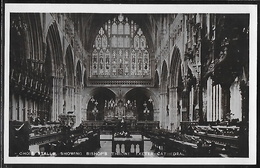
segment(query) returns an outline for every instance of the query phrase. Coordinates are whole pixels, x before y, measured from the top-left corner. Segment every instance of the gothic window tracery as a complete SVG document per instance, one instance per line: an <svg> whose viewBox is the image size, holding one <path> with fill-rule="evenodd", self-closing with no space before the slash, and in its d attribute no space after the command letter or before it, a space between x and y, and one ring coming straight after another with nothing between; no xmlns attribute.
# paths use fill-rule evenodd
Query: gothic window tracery
<svg viewBox="0 0 260 168"><path fill-rule="evenodd" d="M105 65L106 63L105 75L109 75L110 73L110 54L108 48L106 51L106 55L105 58L106 56Z"/></svg>
<svg viewBox="0 0 260 168"><path fill-rule="evenodd" d="M104 35L102 37L102 48L105 49L107 48L107 37L108 36Z"/></svg>
<svg viewBox="0 0 260 168"><path fill-rule="evenodd" d="M96 40L96 48L99 49L101 48L101 39L100 35L97 35L95 42Z"/></svg>
<svg viewBox="0 0 260 168"><path fill-rule="evenodd" d="M146 45L146 39L144 35L142 35L140 39L140 45L141 49L145 49Z"/></svg>
<svg viewBox="0 0 260 168"><path fill-rule="evenodd" d="M104 75L104 54L102 49L99 54L99 75Z"/></svg>
<svg viewBox="0 0 260 168"><path fill-rule="evenodd" d="M118 26L118 34L123 34L124 32L124 27L122 23L120 22Z"/></svg>
<svg viewBox="0 0 260 168"><path fill-rule="evenodd" d="M124 46L125 48L129 48L130 46L130 39L127 35L124 39Z"/></svg>
<svg viewBox="0 0 260 168"><path fill-rule="evenodd" d="M139 48L139 37L136 35L134 39L134 48L137 49Z"/></svg>
<svg viewBox="0 0 260 168"><path fill-rule="evenodd" d="M113 36L111 42L112 40L112 47L117 47L117 39L115 35Z"/></svg>
<svg viewBox="0 0 260 168"><path fill-rule="evenodd" d="M126 21L125 28L125 34L129 35L130 33L130 26L128 22L128 18Z"/></svg>
<svg viewBox="0 0 260 168"><path fill-rule="evenodd" d="M114 21L112 25L112 34L117 34L117 25L115 19L114 20Z"/></svg>
<svg viewBox="0 0 260 168"><path fill-rule="evenodd" d="M138 75L142 75L143 70L142 72L143 68L142 70L143 63L143 61L142 57L143 59L141 50L139 50L138 55Z"/></svg>
<svg viewBox="0 0 260 168"><path fill-rule="evenodd" d="M97 75L97 68L98 70L97 65L98 61L97 58L98 60L98 55L97 50L94 50L92 54L92 59L93 57L92 62L92 73L93 75Z"/></svg>
<svg viewBox="0 0 260 168"><path fill-rule="evenodd" d="M112 20L113 21L108 20L99 30L96 36L95 41L93 47L91 66L91 77L111 77L115 78L130 77L134 78L149 77L150 79L150 55L148 51L148 47L146 42L146 38L141 28L133 21L129 21L128 18L120 14L120 15Z"/></svg>
<svg viewBox="0 0 260 168"><path fill-rule="evenodd" d="M124 37L120 36L118 38L118 46L119 48L123 48L124 46L123 38Z"/></svg>
<svg viewBox="0 0 260 168"><path fill-rule="evenodd" d="M131 57L132 57L131 66L132 64L131 75L135 76L136 74L136 55L135 50L132 50Z"/></svg>

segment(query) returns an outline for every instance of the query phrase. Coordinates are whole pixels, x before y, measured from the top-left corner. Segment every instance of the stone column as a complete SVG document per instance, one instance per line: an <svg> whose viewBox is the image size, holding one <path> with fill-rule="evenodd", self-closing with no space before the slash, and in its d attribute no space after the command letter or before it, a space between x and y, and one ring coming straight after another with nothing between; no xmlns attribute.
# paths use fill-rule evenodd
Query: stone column
<svg viewBox="0 0 260 168"><path fill-rule="evenodd" d="M80 94L82 89L80 88L82 87L78 86L77 87L75 91L75 109L74 113L76 116L76 122L74 126L78 126L81 122L81 118L82 114L80 113L82 113L81 108L81 94Z"/></svg>
<svg viewBox="0 0 260 168"><path fill-rule="evenodd" d="M22 116L21 121L24 121L22 122L26 121L26 98L24 97L22 97Z"/></svg>
<svg viewBox="0 0 260 168"><path fill-rule="evenodd" d="M84 111L83 112L81 106L82 108L82 95L81 94L82 90L80 87L80 91L78 95L78 113L79 111L78 116L78 120L76 121L76 125L74 126L79 126L82 120L82 118Z"/></svg>
<svg viewBox="0 0 260 168"><path fill-rule="evenodd" d="M247 157L249 153L248 145L249 141L249 131L248 133L249 126L248 121L249 123L249 87L247 82L243 81L240 82L240 87L242 99L242 124L240 125L239 136L239 152L241 156Z"/></svg>
<svg viewBox="0 0 260 168"><path fill-rule="evenodd" d="M242 100L242 121L246 123L247 122L249 121L249 87L247 83L243 81L241 81L240 84L240 88Z"/></svg>
<svg viewBox="0 0 260 168"><path fill-rule="evenodd" d="M207 103L207 122L211 121L213 120L212 109L212 80L210 77L207 81L207 92L206 96L207 95L206 99Z"/></svg>
<svg viewBox="0 0 260 168"><path fill-rule="evenodd" d="M189 107L189 92L186 90L185 89L182 93L182 112L181 110L182 116L182 121L190 121L189 118L190 120Z"/></svg>
<svg viewBox="0 0 260 168"><path fill-rule="evenodd" d="M25 116L24 120L27 121L28 121L28 109L29 109L28 105L29 101L27 97L25 99L25 106L24 104L25 108L24 111L25 109L25 115L24 118Z"/></svg>
<svg viewBox="0 0 260 168"><path fill-rule="evenodd" d="M154 121L160 121L160 117L159 114L160 116L160 111L158 107L153 109L154 111Z"/></svg>
<svg viewBox="0 0 260 168"><path fill-rule="evenodd" d="M85 120L88 120L88 116L89 118L88 114L89 115L87 110L91 110L86 108L88 108L88 104L91 98L92 97L88 94L84 96L86 97L85 98L83 104L85 103L85 105L84 105L86 109L85 114L86 112L86 116Z"/></svg>
<svg viewBox="0 0 260 168"><path fill-rule="evenodd" d="M56 104L57 100L56 94L57 96L56 91L56 87L57 87L55 78L53 76L53 86L52 90L53 94L52 99L52 106L51 115L51 119L52 121L56 121L56 117L57 107L56 109L57 102Z"/></svg>
<svg viewBox="0 0 260 168"><path fill-rule="evenodd" d="M14 118L12 119L17 120L18 120L19 116L19 107L20 109L19 101L19 97L16 93L15 98L15 105Z"/></svg>
<svg viewBox="0 0 260 168"><path fill-rule="evenodd" d="M12 120L13 116L13 106L14 108L13 99L13 93L11 92L10 91L11 95L10 93L9 104L9 120Z"/></svg>
<svg viewBox="0 0 260 168"><path fill-rule="evenodd" d="M67 106L68 102L68 86L67 85L63 85L63 90L62 88L63 96L63 112L66 113L67 113L68 109L68 104Z"/></svg>
<svg viewBox="0 0 260 168"><path fill-rule="evenodd" d="M59 77L58 80L58 116L63 113L63 105L64 101L63 94L63 77Z"/></svg>
<svg viewBox="0 0 260 168"><path fill-rule="evenodd" d="M75 90L76 89L72 86L70 86L68 90L68 104L67 102L65 103L69 105L67 105L68 110L67 108L67 111L74 111L74 104L75 106L74 102L74 98L75 94L74 96Z"/></svg>
<svg viewBox="0 0 260 168"><path fill-rule="evenodd" d="M223 115L224 121L230 113L230 85L222 85L222 107Z"/></svg>
<svg viewBox="0 0 260 168"><path fill-rule="evenodd" d="M208 100L207 93L208 92L207 89L204 88L203 91L203 112L204 120L207 121L208 120L207 117L208 110L206 109L208 109L207 100Z"/></svg>
<svg viewBox="0 0 260 168"><path fill-rule="evenodd" d="M72 86L65 86L65 97L63 98L66 102L65 108L65 112L72 111L74 110L73 96L74 94L74 87Z"/></svg>
<svg viewBox="0 0 260 168"><path fill-rule="evenodd" d="M23 100L21 96L21 95L18 96L19 106L19 117L18 115L19 121L23 121L23 116L24 118L23 113L23 108L24 104L23 106Z"/></svg>
<svg viewBox="0 0 260 168"><path fill-rule="evenodd" d="M169 119L170 117L169 122L170 122L169 124L171 128L172 131L176 131L179 125L178 118L178 109L177 105L178 99L177 87L172 87L174 88L170 88L169 93L170 102L169 105Z"/></svg>
<svg viewBox="0 0 260 168"><path fill-rule="evenodd" d="M28 113L27 117L29 122L31 122L30 119L31 116L32 118L31 114L32 110L32 100L30 99L28 99L27 110L27 115Z"/></svg>
<svg viewBox="0 0 260 168"><path fill-rule="evenodd" d="M87 101L86 97L89 97L87 96L83 93L83 89L82 88L81 97L81 121L86 121L87 119Z"/></svg>
<svg viewBox="0 0 260 168"><path fill-rule="evenodd" d="M192 85L190 92L189 93L189 121L193 121L194 119L194 107L193 109L194 103L194 89Z"/></svg>
<svg viewBox="0 0 260 168"><path fill-rule="evenodd" d="M64 80L60 77L54 77L53 80L53 98L52 102L53 100L52 107L52 121L57 121L58 119L59 113L60 115L63 111L63 92L62 94L63 86L62 88L63 83L62 80Z"/></svg>
<svg viewBox="0 0 260 168"><path fill-rule="evenodd" d="M11 111L12 109L11 115L12 117L11 118L12 120L16 120L16 109L17 111L16 107L17 109L17 104L15 99L15 95L13 93L12 96L12 104Z"/></svg>
<svg viewBox="0 0 260 168"><path fill-rule="evenodd" d="M160 103L161 107L160 114L160 120L159 118L160 122L160 127L165 128L166 128L166 123L165 125L166 119L166 112L167 98L167 94L168 93L164 92L160 94L161 98L161 105Z"/></svg>

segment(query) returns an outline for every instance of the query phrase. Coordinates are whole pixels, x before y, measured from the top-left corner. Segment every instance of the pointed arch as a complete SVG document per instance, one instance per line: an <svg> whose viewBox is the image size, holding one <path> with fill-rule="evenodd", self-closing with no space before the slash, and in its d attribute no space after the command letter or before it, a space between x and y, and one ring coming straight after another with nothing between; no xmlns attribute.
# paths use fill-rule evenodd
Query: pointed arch
<svg viewBox="0 0 260 168"><path fill-rule="evenodd" d="M163 61L162 70L161 77L161 81L166 81L167 79L168 74L168 70L167 65L165 60Z"/></svg>
<svg viewBox="0 0 260 168"><path fill-rule="evenodd" d="M154 87L157 88L158 88L160 83L159 82L159 77L157 69L155 72L154 83Z"/></svg>
<svg viewBox="0 0 260 168"><path fill-rule="evenodd" d="M179 78L181 78L181 73L178 72L180 72L181 62L181 57L179 48L176 46L175 45L172 55L170 69L170 86L173 87L177 87L179 82Z"/></svg>
<svg viewBox="0 0 260 168"><path fill-rule="evenodd" d="M89 92L91 97L88 101L87 99L87 116L88 120L94 120L95 118L92 112L93 108L94 110L95 105L98 111L97 116L96 114L96 119L98 120L102 120L104 119L105 111L105 107L104 109L105 103L105 102L111 100L111 99L115 100L116 98L116 94L110 89L102 87L99 87L95 88ZM95 102L97 102L96 106L95 103Z"/></svg>
<svg viewBox="0 0 260 168"><path fill-rule="evenodd" d="M157 97L154 93L154 92L146 88L142 88L139 87L131 89L124 95L126 101L129 100L132 102L136 101L136 113L138 114L134 114L137 116L138 120L154 120L154 113L155 107L158 107L158 101ZM145 108L144 103L146 103L147 107L150 111L148 115L146 117L145 114L143 112Z"/></svg>
<svg viewBox="0 0 260 168"><path fill-rule="evenodd" d="M167 87L167 83L168 83L167 79L168 75L168 70L167 65L165 60L164 60L162 65L162 69L161 73L162 71L161 76L161 85L162 91L166 91Z"/></svg>
<svg viewBox="0 0 260 168"><path fill-rule="evenodd" d="M31 13L33 14L28 14L29 29L31 30L30 33L30 40L31 40L30 44L32 48L31 53L31 57L34 59L43 61L42 60L44 59L43 54L43 41L41 24L40 19L40 15L37 13Z"/></svg>
<svg viewBox="0 0 260 168"><path fill-rule="evenodd" d="M94 67L91 70L90 77L94 80L98 78L111 77L115 78L120 79L127 77L134 78L147 78L151 79L151 56L150 52L152 51L148 47L147 43L147 39L141 28L137 24L132 21L130 26L129 24L129 32L124 30L124 26L129 20L122 15L119 15L118 18L116 16L113 20L111 24L110 19L102 25L99 30L97 34L95 34L95 39L92 46L91 53L92 51L91 60L91 67ZM129 59L129 53L133 50L138 54L136 59ZM104 62L104 51L108 52L106 59L108 60L112 60L112 68L109 67L111 63L107 62ZM96 58L98 54L99 59ZM131 31L131 35L129 34Z"/></svg>
<svg viewBox="0 0 260 168"><path fill-rule="evenodd" d="M78 86L82 84L82 71L81 68L82 70L81 66L81 62L79 61L77 62L76 71L76 85Z"/></svg>
<svg viewBox="0 0 260 168"><path fill-rule="evenodd" d="M52 76L56 75L55 74L54 69L55 70L59 70L63 63L62 52L62 50L61 41L58 29L57 24L56 22L53 22L50 26L48 30L47 36L46 38L47 48L47 52L46 57L50 57L51 64ZM58 75L58 71L56 74L57 75Z"/></svg>
<svg viewBox="0 0 260 168"><path fill-rule="evenodd" d="M87 71L85 69L83 79L84 88L85 87L87 86Z"/></svg>
<svg viewBox="0 0 260 168"><path fill-rule="evenodd" d="M72 51L71 46L69 45L66 50L65 60L66 70L66 77L67 81L66 84L70 86L73 86L74 84L74 63Z"/></svg>

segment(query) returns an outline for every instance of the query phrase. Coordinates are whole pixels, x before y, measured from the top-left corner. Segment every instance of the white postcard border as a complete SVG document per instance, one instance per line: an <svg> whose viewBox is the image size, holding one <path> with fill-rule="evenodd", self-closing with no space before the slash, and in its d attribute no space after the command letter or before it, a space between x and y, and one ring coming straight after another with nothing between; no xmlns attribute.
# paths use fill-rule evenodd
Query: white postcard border
<svg viewBox="0 0 260 168"><path fill-rule="evenodd" d="M183 164L187 165L202 164L222 164L231 165L238 164L242 165L255 164L256 162L256 136L257 130L256 126L257 122L256 110L256 88L257 84L256 80L257 72L257 5L244 5L246 4L238 5L165 5L159 4L155 5L143 4L145 5L121 4L19 4L5 3L5 41L4 45L5 51L5 59L4 83L5 81L4 90L4 100L9 100L9 51L10 19L10 13L14 12L27 13L31 12L46 13L152 13L150 14L162 13L224 13L228 14L233 13L237 14L246 13L250 14L250 39L249 64L250 82L249 93L250 97L249 106L249 158L119 158L104 158L100 157L96 158L88 158L82 157L78 158L74 157L68 157L64 158L60 157L8 157L9 137L9 101L4 101L4 163L7 164Z"/></svg>

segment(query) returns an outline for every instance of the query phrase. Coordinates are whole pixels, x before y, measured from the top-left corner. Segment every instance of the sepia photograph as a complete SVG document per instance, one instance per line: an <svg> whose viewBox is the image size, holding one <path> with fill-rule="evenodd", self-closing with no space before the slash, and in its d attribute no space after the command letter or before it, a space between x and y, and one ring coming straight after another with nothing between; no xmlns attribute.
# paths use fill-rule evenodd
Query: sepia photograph
<svg viewBox="0 0 260 168"><path fill-rule="evenodd" d="M131 164L209 164L256 164L256 83L257 7L253 5L178 5L68 4L11 4L5 4L5 30L4 115L4 164L69 164L108 164L112 163Z"/></svg>

